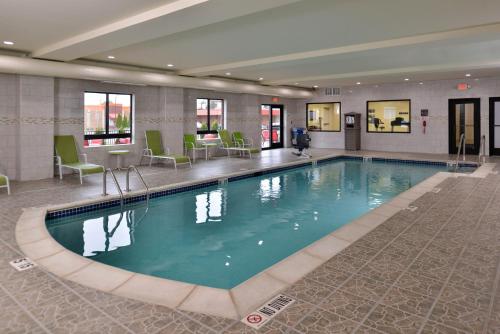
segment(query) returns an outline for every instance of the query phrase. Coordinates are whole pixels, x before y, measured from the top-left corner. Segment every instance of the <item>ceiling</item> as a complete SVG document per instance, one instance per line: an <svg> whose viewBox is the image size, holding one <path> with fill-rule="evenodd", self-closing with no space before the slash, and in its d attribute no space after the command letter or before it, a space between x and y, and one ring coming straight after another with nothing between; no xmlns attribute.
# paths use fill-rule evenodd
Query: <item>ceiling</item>
<svg viewBox="0 0 500 334"><path fill-rule="evenodd" d="M306 87L330 87L397 82L445 79L462 78L468 73L475 77L498 76L500 72L500 1L496 0L376 0L140 0L107 0L104 6L102 1L90 0L75 2L64 0L0 0L0 41L9 40L16 43L10 46L0 44L1 48L25 51L35 58L72 62L87 60L152 68L162 71L172 71L180 75L200 77L217 76L256 81L266 85L282 85Z"/></svg>

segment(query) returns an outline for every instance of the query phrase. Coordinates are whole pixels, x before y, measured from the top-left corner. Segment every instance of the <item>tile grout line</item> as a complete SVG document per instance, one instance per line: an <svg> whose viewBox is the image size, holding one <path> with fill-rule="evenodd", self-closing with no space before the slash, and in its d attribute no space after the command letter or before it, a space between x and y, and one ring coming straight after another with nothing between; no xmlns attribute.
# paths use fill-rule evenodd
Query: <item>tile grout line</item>
<svg viewBox="0 0 500 334"><path fill-rule="evenodd" d="M409 225L405 228L399 233L387 244L370 258L364 265L359 268L354 272L343 282L338 286L334 288L332 292L318 302L318 304L313 307L310 311L306 312L304 316L300 318L297 324L301 322L308 316L318 309L321 303L329 298L340 289L344 286L344 284L357 274L369 263L377 256L390 246L394 241L396 239L401 235L408 230L427 213L434 207L446 198L443 198L433 204L418 217ZM459 179L456 184L452 186L448 193L463 182ZM358 330L362 323L363 322L358 322L360 325L355 328L354 331ZM378 227L383 226L385 222L377 226ZM313 281L318 282L314 278Z"/></svg>
<svg viewBox="0 0 500 334"><path fill-rule="evenodd" d="M73 293L81 299L86 303L101 313L106 317L110 319L128 332L132 334L137 334L122 324L116 321L113 317L102 310L102 309L95 305L75 290L73 289L60 279L44 269L43 267L38 267L40 270L67 289L69 291ZM14 248L1 238L0 237L0 242L4 243L7 247L11 249L18 254L23 255L23 252L19 251Z"/></svg>
<svg viewBox="0 0 500 334"><path fill-rule="evenodd" d="M495 300L496 296L500 283L499 284L500 278L500 258L499 261L497 265L497 269L494 281L495 282L491 297L489 308L485 325L484 325L482 333L486 334L489 328L489 322L491 318L493 313L493 309L495 305Z"/></svg>
<svg viewBox="0 0 500 334"><path fill-rule="evenodd" d="M436 296L429 310L424 318L424 321L420 327L417 333L418 334L422 333L423 329L430 319L429 319L438 301L442 295L444 291L448 285L449 281L455 270L458 264L471 240L473 235L477 230L481 223L487 210L490 206L494 198L494 194L496 194L500 188L500 184L498 184L495 189L484 209L475 226L474 231L469 237L462 247L461 251L455 260L453 265L439 292Z"/></svg>
<svg viewBox="0 0 500 334"><path fill-rule="evenodd" d="M398 282L401 277L408 272L409 268L415 263L417 259L425 250L428 246L442 230L451 220L453 218L460 208L460 205L458 205L457 208L451 216L447 220L438 230L434 235L414 257L414 258L406 267L397 278L393 281L391 285L389 285L388 290L384 293L370 310L360 322L362 325L382 302L384 298L388 295L389 291L396 286L396 282ZM471 195L473 191L478 185L480 181L470 190L470 193L466 197L466 198L460 202L460 204L465 202ZM353 330L355 332L361 327L359 326ZM429 212L430 208L425 212ZM402 311L405 313L412 314L407 312L406 312ZM434 204L431 208L435 206Z"/></svg>
<svg viewBox="0 0 500 334"><path fill-rule="evenodd" d="M52 334L50 330L46 328L44 324L39 321L25 306L19 302L15 296L13 295L0 283L0 288L10 299L16 303L21 310L25 313L41 328L47 333Z"/></svg>

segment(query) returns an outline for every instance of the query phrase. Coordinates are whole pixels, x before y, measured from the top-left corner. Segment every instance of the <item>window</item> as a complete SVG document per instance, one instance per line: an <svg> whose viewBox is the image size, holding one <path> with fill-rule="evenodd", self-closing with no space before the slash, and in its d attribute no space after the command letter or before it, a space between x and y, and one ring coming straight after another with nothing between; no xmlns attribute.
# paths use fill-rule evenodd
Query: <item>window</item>
<svg viewBox="0 0 500 334"><path fill-rule="evenodd" d="M224 101L221 99L211 99L197 98L197 115L196 119L197 133L199 135L205 135L205 137L216 134L218 130L224 129Z"/></svg>
<svg viewBox="0 0 500 334"><path fill-rule="evenodd" d="M306 105L307 113L307 127L308 131L340 132L341 128L341 106L340 102L333 102L329 103L309 103Z"/></svg>
<svg viewBox="0 0 500 334"><path fill-rule="evenodd" d="M100 93L90 92L84 92L84 147L107 145L130 144L132 141L132 95L128 94Z"/></svg>
<svg viewBox="0 0 500 334"><path fill-rule="evenodd" d="M384 133L411 133L411 100L386 100L384 101L367 101L367 132Z"/></svg>

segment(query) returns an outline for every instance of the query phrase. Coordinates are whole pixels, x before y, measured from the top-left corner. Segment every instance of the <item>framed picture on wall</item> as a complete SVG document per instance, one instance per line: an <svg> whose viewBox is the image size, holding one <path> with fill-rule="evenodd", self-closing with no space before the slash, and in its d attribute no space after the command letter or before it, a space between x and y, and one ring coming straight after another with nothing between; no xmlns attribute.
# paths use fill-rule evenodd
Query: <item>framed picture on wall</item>
<svg viewBox="0 0 500 334"><path fill-rule="evenodd" d="M411 99L403 99L401 100L389 100L367 101L367 133L411 133Z"/></svg>

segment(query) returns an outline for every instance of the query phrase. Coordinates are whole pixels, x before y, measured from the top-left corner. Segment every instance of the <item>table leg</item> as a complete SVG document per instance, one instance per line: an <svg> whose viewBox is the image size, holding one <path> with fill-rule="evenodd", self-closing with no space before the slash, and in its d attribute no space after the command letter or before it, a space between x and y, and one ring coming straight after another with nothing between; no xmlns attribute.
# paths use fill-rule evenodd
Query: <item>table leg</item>
<svg viewBox="0 0 500 334"><path fill-rule="evenodd" d="M120 169L118 170L122 169L122 157L121 155L117 155L117 169Z"/></svg>
<svg viewBox="0 0 500 334"><path fill-rule="evenodd" d="M205 150L206 160L208 160L208 146L205 146Z"/></svg>

